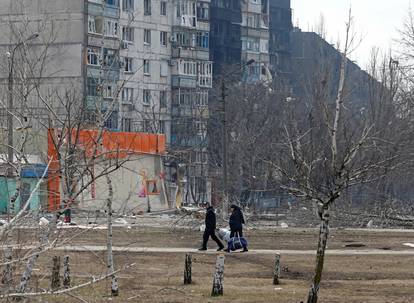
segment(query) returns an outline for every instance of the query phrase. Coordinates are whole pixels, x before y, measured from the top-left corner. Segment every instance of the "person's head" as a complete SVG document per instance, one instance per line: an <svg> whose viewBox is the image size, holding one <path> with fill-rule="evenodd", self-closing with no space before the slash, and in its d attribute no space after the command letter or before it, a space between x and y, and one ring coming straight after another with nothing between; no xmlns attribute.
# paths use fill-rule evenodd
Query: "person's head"
<svg viewBox="0 0 414 303"><path fill-rule="evenodd" d="M203 202L202 204L203 208L207 209L208 208L210 207L210 203L206 202Z"/></svg>
<svg viewBox="0 0 414 303"><path fill-rule="evenodd" d="M234 212L238 207L234 204L233 203L230 207L231 212Z"/></svg>

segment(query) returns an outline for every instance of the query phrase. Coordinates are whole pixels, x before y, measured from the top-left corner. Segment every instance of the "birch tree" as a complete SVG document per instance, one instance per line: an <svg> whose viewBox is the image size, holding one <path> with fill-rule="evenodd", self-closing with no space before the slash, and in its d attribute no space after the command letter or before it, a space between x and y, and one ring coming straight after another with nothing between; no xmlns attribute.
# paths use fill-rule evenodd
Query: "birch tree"
<svg viewBox="0 0 414 303"><path fill-rule="evenodd" d="M279 177L281 188L296 197L313 203L320 224L314 276L309 291L307 303L317 303L322 278L326 248L328 240L331 208L339 201L346 190L359 185L376 181L387 175L388 171L395 169L400 159L397 152L403 143L397 135L401 120L396 113L380 117L370 118L367 100L354 99L352 93L354 83L348 78L349 64L351 64L348 58L358 42L352 30L353 20L350 10L346 24L345 39L337 59L332 60L333 65L314 67L312 83L304 97L286 101L281 108L283 115L277 129L272 130L280 135L279 142L273 144L274 156L266 162L272 165L275 172ZM377 89L385 84L377 83ZM389 128L385 132L384 127Z"/></svg>

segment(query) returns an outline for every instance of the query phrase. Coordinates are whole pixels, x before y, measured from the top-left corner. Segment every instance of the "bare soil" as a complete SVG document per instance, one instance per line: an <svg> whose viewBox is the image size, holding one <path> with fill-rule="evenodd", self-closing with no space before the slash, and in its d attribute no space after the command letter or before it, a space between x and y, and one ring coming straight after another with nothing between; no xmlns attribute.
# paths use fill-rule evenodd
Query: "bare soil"
<svg viewBox="0 0 414 303"><path fill-rule="evenodd" d="M43 297L39 300L31 298L28 302L102 302L142 302L155 303L218 302L263 302L298 303L305 300L312 276L315 258L308 255L282 255L282 264L283 268L281 285L272 286L273 256L248 253L234 253L226 255L224 296L219 298L210 297L215 260L215 254L193 254L193 285L183 286L184 253L115 253L115 267L119 268L127 264L135 263L137 265L118 274L120 295L114 299L110 295L110 284L109 280L78 290L69 296L51 297ZM335 256L327 255L320 293L320 302L339 303L371 303L405 303L414 302L414 256L385 256L381 255L359 256ZM199 247L201 236L200 232L151 228L116 228L114 232L114 245L119 246L178 247ZM343 247L349 243L363 244L368 248L380 248L392 250L408 249L402 243L413 241L414 233L358 231L352 230L332 230L328 245L330 249L354 249ZM268 249L296 249L300 250L315 249L318 230L292 229L282 229L275 231L246 230L246 235L249 239L251 248ZM90 280L92 275L96 277L106 273L106 253L84 252L70 254L73 285ZM30 285L34 291L49 287L52 254L66 255L66 252L48 252L40 256ZM74 237L71 244L84 244L105 245L106 230L94 230L82 231L75 229L62 231L62 238ZM27 245L30 241L30 233L20 234L20 241ZM211 241L210 248L214 248L215 243Z"/></svg>

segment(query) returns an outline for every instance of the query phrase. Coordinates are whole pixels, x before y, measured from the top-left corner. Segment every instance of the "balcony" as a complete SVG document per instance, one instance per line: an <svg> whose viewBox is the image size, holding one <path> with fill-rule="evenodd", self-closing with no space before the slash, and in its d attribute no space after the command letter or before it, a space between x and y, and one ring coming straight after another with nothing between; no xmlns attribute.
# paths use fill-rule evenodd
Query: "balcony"
<svg viewBox="0 0 414 303"><path fill-rule="evenodd" d="M172 86L178 88L196 88L197 86L197 77L195 76L174 75L173 75L172 78Z"/></svg>

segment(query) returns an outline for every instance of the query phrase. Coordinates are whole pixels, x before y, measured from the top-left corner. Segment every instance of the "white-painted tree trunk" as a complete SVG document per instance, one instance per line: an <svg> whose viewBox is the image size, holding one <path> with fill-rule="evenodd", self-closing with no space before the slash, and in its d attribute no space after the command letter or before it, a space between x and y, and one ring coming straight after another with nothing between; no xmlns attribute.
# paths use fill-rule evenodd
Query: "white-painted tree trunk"
<svg viewBox="0 0 414 303"><path fill-rule="evenodd" d="M32 274L33 268L38 258L43 246L47 243L48 235L48 228L43 228L45 229L41 230L40 241L39 245L36 249L36 252L30 257L28 261L25 269L22 275L20 283L18 287L17 288L17 292L22 293L24 293L26 290Z"/></svg>
<svg viewBox="0 0 414 303"><path fill-rule="evenodd" d="M113 192L113 188L112 183L110 177L106 174L106 179L108 188L107 209L107 265L108 273L114 273L113 249L112 251L113 244L112 237L113 237L112 230L112 206ZM117 279L115 274L111 274L111 292L112 296L118 296L119 291Z"/></svg>
<svg viewBox="0 0 414 303"><path fill-rule="evenodd" d="M218 254L216 262L215 271L213 279L213 286L211 296L222 296L223 294L224 270L224 264L225 258L224 254Z"/></svg>
<svg viewBox="0 0 414 303"><path fill-rule="evenodd" d="M274 271L273 280L273 285L277 285L281 282L279 280L280 278L280 254L276 254L275 259Z"/></svg>
<svg viewBox="0 0 414 303"><path fill-rule="evenodd" d="M63 284L64 288L70 288L71 280L70 275L70 271L69 256L64 256L63 263Z"/></svg>

